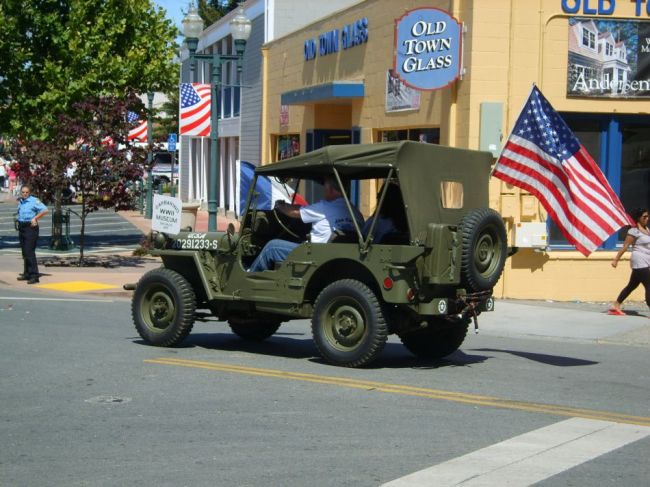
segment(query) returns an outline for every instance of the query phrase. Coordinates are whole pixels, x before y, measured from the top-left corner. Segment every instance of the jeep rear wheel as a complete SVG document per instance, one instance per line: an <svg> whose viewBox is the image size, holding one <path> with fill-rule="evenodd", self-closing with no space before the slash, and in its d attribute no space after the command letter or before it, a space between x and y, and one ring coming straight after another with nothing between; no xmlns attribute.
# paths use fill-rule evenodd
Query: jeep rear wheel
<svg viewBox="0 0 650 487"><path fill-rule="evenodd" d="M507 240L505 227L501 216L494 210L487 208L479 208L471 211L462 219L459 228L462 238L461 277L461 283L470 293L492 289L499 279L504 268L507 250Z"/></svg>
<svg viewBox="0 0 650 487"><path fill-rule="evenodd" d="M136 330L146 343L157 346L173 346L183 341L189 334L193 326L196 303L195 293L187 280L175 271L164 268L158 268L148 272L140 279L135 290L132 301L132 315Z"/></svg>
<svg viewBox="0 0 650 487"><path fill-rule="evenodd" d="M263 321L258 319L236 318L231 318L228 322L232 332L241 338L246 340L257 341L262 341L273 335L279 328L282 322L280 321Z"/></svg>
<svg viewBox="0 0 650 487"><path fill-rule="evenodd" d="M466 336L470 319L463 319L450 328L448 322L441 318L434 318L430 320L429 327L398 335L403 344L410 352L419 357L430 359L437 359L442 358L456 351L462 344ZM442 324L446 328L439 328Z"/></svg>
<svg viewBox="0 0 650 487"><path fill-rule="evenodd" d="M370 288L358 280L344 279L328 285L319 295L315 303L312 324L313 339L321 355L330 363L350 367L357 367L370 363L382 350L387 339L388 331L382 310L376 296Z"/></svg>

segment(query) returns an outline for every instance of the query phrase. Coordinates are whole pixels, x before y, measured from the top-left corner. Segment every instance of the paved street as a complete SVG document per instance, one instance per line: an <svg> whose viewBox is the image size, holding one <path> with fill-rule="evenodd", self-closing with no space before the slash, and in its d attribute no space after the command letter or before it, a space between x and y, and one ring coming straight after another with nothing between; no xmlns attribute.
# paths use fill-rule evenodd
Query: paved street
<svg viewBox="0 0 650 487"><path fill-rule="evenodd" d="M307 321L284 324L275 336L263 343L247 343L232 335L225 324L201 320L182 347L168 349L145 346L131 324L129 300L93 294L60 293L0 287L0 400L3 405L0 415L0 485L170 485L330 486L427 485L477 485L521 485L564 486L645 485L650 477L650 376L647 371L647 318L642 316L610 317L597 310L573 309L557 303L498 302L496 312L481 316L481 334L469 335L462 349L441 362L415 360L393 337L377 362L367 369L338 368L322 363L312 343Z"/></svg>

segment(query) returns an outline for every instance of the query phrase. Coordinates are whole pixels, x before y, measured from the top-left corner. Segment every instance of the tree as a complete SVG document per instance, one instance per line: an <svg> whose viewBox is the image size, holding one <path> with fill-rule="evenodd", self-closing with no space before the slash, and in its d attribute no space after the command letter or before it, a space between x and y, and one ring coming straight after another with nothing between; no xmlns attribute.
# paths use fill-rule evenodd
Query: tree
<svg viewBox="0 0 650 487"><path fill-rule="evenodd" d="M198 11L199 15L204 21L207 26L211 25L231 11L238 7L240 2L237 0L198 0Z"/></svg>
<svg viewBox="0 0 650 487"><path fill-rule="evenodd" d="M45 203L54 202L57 207L54 213L60 215L60 195L55 194L72 183L81 199L81 208L78 214L81 220L79 266L84 264L85 222L87 215L101 208L112 208L116 211L133 208L137 194L132 183L142 177L146 159L146 151L131 145L126 137L131 126L127 120L127 112L143 106L134 94L124 97L94 97L73 105L70 112L60 116L55 135L57 142L41 141L20 147L17 153L19 178L28 180Z"/></svg>
<svg viewBox="0 0 650 487"><path fill-rule="evenodd" d="M36 165L34 175L27 166L24 181L33 182L30 178L39 179L39 168L47 168L50 183L42 188L52 192L55 203L53 238L54 245L62 232L60 226L61 192L66 188L64 171L68 168L68 161L63 155L71 143L61 131L60 123L71 123L77 116L78 104L92 97L111 97L115 100L125 99L128 92L170 91L177 83L177 66L174 62L176 29L160 8L155 9L149 0L0 0L0 110L0 133L21 141L19 152L22 159ZM84 129L91 132L98 127L91 124ZM89 175L99 178L99 173L91 171Z"/></svg>
<svg viewBox="0 0 650 487"><path fill-rule="evenodd" d="M154 127L154 140L158 141L167 142L168 134L173 133L178 134L179 128L179 90L177 85L175 89L170 91L167 95L167 101L161 105L158 115L164 112L164 116L157 116L157 123Z"/></svg>
<svg viewBox="0 0 650 487"><path fill-rule="evenodd" d="M150 0L0 0L0 105L3 114L0 118L0 132L30 140L48 140L55 131L58 117L71 111L74 104L93 96L125 96L127 92L170 91L176 82L174 75L177 68L173 61L176 49L175 38L178 30L165 17L163 9L154 9Z"/></svg>

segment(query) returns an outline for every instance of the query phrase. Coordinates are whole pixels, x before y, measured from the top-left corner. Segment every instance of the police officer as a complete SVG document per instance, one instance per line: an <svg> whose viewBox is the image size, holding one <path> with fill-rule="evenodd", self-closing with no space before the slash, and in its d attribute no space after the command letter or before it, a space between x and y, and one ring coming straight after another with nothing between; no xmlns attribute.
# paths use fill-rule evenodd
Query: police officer
<svg viewBox="0 0 650 487"><path fill-rule="evenodd" d="M24 272L18 276L18 280L26 280L28 284L34 284L39 282L39 272L35 252L39 234L38 220L44 216L48 211L47 207L37 198L31 195L31 190L30 186L25 184L21 188L21 195L18 201L17 216L19 236L19 240L24 261Z"/></svg>

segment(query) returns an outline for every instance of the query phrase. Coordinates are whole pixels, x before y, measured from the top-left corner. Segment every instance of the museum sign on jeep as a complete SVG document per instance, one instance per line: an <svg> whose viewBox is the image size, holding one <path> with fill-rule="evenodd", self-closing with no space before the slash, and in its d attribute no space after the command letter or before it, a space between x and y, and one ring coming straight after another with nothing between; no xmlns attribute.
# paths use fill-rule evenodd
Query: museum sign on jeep
<svg viewBox="0 0 650 487"><path fill-rule="evenodd" d="M184 231L177 235L154 234L152 254L162 258L162 267L145 274L137 284L132 301L132 313L136 329L147 344L174 347L190 334L197 309L209 310L217 320L227 321L235 334L246 340L263 340L273 335L284 321L310 318L313 340L324 359L333 364L354 367L370 363L381 353L389 334L395 333L412 353L420 357L441 358L457 350L465 338L470 322L482 312L493 310L492 289L500 278L507 255L505 226L499 214L488 207L488 183L492 158L490 153L405 141L375 144L331 146L256 169L255 178L273 178L292 187L287 194L294 194L307 183L316 188L324 181L333 181L353 224L347 231L334 230L327 242L310 241L311 228L299 218L288 218L282 211L262 207L253 181L237 233L231 225L227 232L199 233ZM359 215L350 198L349 186L367 181L378 187L377 208L365 223L354 216ZM251 272L249 268L266 244L273 239L292 242L289 254L268 269Z"/></svg>

